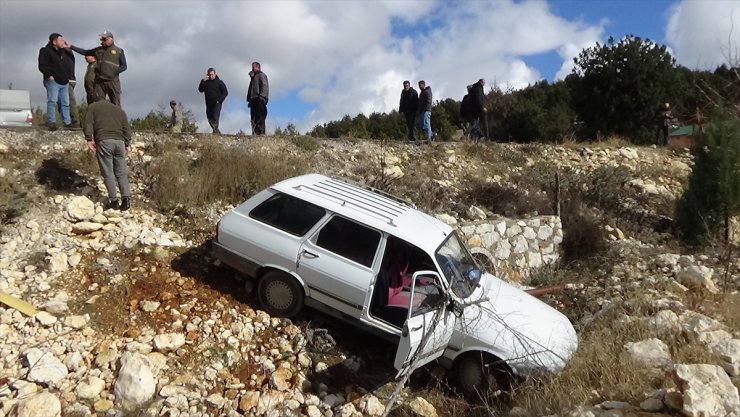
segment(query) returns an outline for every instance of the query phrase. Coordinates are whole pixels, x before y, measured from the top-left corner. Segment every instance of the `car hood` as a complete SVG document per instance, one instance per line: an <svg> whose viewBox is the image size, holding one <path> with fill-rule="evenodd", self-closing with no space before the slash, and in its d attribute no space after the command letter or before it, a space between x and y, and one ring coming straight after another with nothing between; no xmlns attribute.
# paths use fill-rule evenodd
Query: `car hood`
<svg viewBox="0 0 740 417"><path fill-rule="evenodd" d="M476 349L488 350L509 364L516 373L526 375L541 370L560 372L576 350L578 341L576 333L570 321L561 313L533 296L489 274L485 274L481 283L482 287L470 298L477 300L464 307L451 343L457 349L464 351Z"/></svg>

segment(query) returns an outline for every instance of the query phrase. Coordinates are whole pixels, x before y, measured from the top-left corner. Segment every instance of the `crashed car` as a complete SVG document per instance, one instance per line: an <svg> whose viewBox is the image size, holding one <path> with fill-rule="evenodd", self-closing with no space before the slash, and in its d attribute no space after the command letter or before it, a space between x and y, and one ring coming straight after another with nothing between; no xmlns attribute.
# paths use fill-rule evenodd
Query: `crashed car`
<svg viewBox="0 0 740 417"><path fill-rule="evenodd" d="M224 215L219 222L213 244L214 255L229 266L257 280L258 298L264 310L274 316L292 317L307 305L399 343L394 363L400 375L436 359L450 370L452 378L463 391L472 393L497 387L505 388L512 378L562 370L577 348L577 337L572 325L564 315L541 301L481 269L456 232L448 225L416 209L413 205L391 195L343 180L309 173L280 182L260 192Z"/></svg>

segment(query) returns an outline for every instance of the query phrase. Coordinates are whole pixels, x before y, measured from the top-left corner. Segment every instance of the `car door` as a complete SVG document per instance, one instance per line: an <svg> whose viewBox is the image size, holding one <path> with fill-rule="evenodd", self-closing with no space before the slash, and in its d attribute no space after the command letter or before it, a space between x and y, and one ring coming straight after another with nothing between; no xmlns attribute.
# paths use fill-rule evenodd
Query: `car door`
<svg viewBox="0 0 740 417"><path fill-rule="evenodd" d="M409 293L408 314L407 320L404 324L395 359L394 366L399 370L397 378L440 357L444 352L454 332L456 318L452 310L447 308L450 301L441 283L440 276L434 271L417 271L413 276Z"/></svg>
<svg viewBox="0 0 740 417"><path fill-rule="evenodd" d="M359 319L365 302L368 287L375 275L373 268L381 239L381 232L338 215L334 215L309 239L304 242L300 250L296 270L309 287L312 298Z"/></svg>

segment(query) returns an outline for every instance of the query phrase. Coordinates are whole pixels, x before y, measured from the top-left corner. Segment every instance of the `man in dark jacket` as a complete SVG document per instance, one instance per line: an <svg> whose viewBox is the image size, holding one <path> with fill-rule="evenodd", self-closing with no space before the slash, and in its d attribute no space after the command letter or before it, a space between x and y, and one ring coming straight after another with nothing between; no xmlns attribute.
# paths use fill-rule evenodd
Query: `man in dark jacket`
<svg viewBox="0 0 740 417"><path fill-rule="evenodd" d="M480 126L476 106L474 102L475 98L471 93L473 86L471 85L467 85L467 93L462 99L460 107L460 115L464 126L464 134L466 138L477 140L478 138L483 136L480 130Z"/></svg>
<svg viewBox="0 0 740 417"><path fill-rule="evenodd" d="M108 194L108 201L104 209L119 209L123 211L130 209L130 189L127 177L127 169L126 158L130 152L131 134L127 114L118 106L101 98L89 105L85 118L84 133L88 147L91 151L95 152ZM120 203L116 191L116 183L121 196Z"/></svg>
<svg viewBox="0 0 740 417"><path fill-rule="evenodd" d="M121 84L118 76L127 69L127 64L124 51L114 44L113 34L109 31L104 31L101 35L101 46L88 50L77 47L73 45L71 49L80 54L87 56L94 56L97 63L95 69L95 94L99 99L103 99L107 96L112 103L120 106Z"/></svg>
<svg viewBox="0 0 740 417"><path fill-rule="evenodd" d="M85 56L85 59L88 64L85 75L84 80L84 84L86 95L86 100L89 105L96 101L95 82L97 62L95 56Z"/></svg>
<svg viewBox="0 0 740 417"><path fill-rule="evenodd" d="M415 139L415 124L418 102L418 94L416 90L412 88L408 80L403 82L403 89L400 96L399 112L405 116L408 132L408 140L413 142Z"/></svg>
<svg viewBox="0 0 740 417"><path fill-rule="evenodd" d="M485 83L485 79L480 79L474 84L473 84L471 93L473 97L473 105L474 115L478 120L482 134L484 139L486 139L488 135L488 124L487 115L486 98L484 90Z"/></svg>
<svg viewBox="0 0 740 417"><path fill-rule="evenodd" d="M419 126L427 140L433 140L433 133L431 127L431 114L433 97L431 87L426 85L425 81L422 80L417 83L420 89L417 111L417 118Z"/></svg>
<svg viewBox="0 0 740 417"><path fill-rule="evenodd" d="M222 105L228 94L227 88L224 82L218 77L214 68L208 68L206 76L200 82L198 89L199 92L204 93L206 108L206 116L214 134L220 134L219 125L220 112Z"/></svg>
<svg viewBox="0 0 740 417"><path fill-rule="evenodd" d="M56 131L56 120L57 102L60 102L61 106L60 112L65 127L71 127L72 123L70 115L68 84L71 76L70 71L69 57L63 51L68 45L64 38L58 33L52 33L49 37L49 41L47 45L39 50L38 65L39 70L43 75L43 81L47 94L47 122L49 130Z"/></svg>
<svg viewBox="0 0 740 417"><path fill-rule="evenodd" d="M259 62L252 62L252 69L249 74L250 80L247 95L248 106L250 107L250 113L252 125L252 131L254 135L265 135L265 122L267 114L267 109L266 105L269 99L269 84L267 76L261 70L261 66Z"/></svg>

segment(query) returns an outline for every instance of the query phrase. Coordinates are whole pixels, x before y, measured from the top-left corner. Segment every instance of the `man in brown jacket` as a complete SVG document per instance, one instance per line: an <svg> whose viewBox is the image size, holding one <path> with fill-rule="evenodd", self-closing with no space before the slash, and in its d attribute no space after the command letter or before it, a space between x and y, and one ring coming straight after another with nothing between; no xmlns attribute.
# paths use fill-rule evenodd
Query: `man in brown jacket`
<svg viewBox="0 0 740 417"><path fill-rule="evenodd" d="M107 101L99 99L88 106L85 119L84 132L88 148L95 152L108 194L108 201L104 209L119 209L123 211L130 209L130 189L127 177L127 169L126 158L130 152L131 132L126 113L119 107ZM120 203L116 191L116 183L121 196Z"/></svg>

